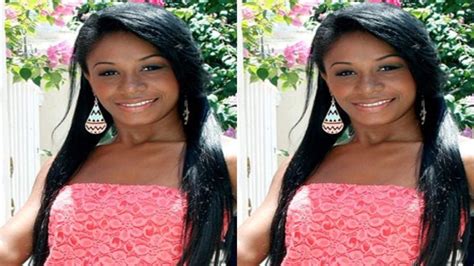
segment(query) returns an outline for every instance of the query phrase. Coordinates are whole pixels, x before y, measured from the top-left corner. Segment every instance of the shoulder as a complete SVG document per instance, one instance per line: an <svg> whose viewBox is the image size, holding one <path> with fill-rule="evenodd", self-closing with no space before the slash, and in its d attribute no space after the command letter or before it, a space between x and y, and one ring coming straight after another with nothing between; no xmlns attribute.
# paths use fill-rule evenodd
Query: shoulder
<svg viewBox="0 0 474 266"><path fill-rule="evenodd" d="M459 137L459 148L461 156L464 166L468 180L471 189L471 193L474 194L474 139L467 138L463 136Z"/></svg>
<svg viewBox="0 0 474 266"><path fill-rule="evenodd" d="M222 148L224 156L233 188L233 192L234 191L236 190L237 182L237 172L238 150L238 141L232 138L226 137L227 136L222 136L221 138Z"/></svg>

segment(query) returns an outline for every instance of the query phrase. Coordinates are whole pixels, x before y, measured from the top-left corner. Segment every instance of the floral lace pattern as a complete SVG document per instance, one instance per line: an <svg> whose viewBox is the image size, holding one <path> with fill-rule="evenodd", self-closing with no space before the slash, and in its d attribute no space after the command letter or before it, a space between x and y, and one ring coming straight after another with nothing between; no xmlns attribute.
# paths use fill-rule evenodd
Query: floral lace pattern
<svg viewBox="0 0 474 266"><path fill-rule="evenodd" d="M305 185L299 188L289 206L287 214L285 243L287 252L282 265L412 265L420 251L419 235L421 215L424 207L422 197L415 189L389 185L365 185L322 183Z"/></svg>
<svg viewBox="0 0 474 266"><path fill-rule="evenodd" d="M185 196L177 189L154 185L134 185L94 184L89 183L68 185L61 189L51 208L49 227L49 242L50 254L45 265L176 265L183 253L183 227L186 204Z"/></svg>

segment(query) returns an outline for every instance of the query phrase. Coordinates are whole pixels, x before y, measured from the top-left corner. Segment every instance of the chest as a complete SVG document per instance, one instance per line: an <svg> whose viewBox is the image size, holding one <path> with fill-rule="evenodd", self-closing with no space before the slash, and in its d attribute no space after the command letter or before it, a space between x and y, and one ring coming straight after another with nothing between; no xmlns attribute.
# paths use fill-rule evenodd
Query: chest
<svg viewBox="0 0 474 266"><path fill-rule="evenodd" d="M283 265L411 265L419 253L420 216L423 209L423 200L414 189L394 186L365 186L345 184L312 184L303 186L298 190L289 205L285 227L287 253Z"/></svg>
<svg viewBox="0 0 474 266"><path fill-rule="evenodd" d="M312 183L317 182L324 183L350 183L370 185L371 184L381 185L388 184L409 187L416 187L420 161L420 156L419 147L393 147L395 148L361 150L355 149L341 149L330 152L306 183Z"/></svg>
<svg viewBox="0 0 474 266"><path fill-rule="evenodd" d="M106 147L93 152L72 179L71 183L103 183L126 184L153 184L170 187L180 187L184 154L182 147L170 147L158 149L124 150L116 150Z"/></svg>
<svg viewBox="0 0 474 266"><path fill-rule="evenodd" d="M130 186L99 184L76 184L62 188L51 208L49 227L49 241L50 251L49 264L54 265L65 265L62 263L74 263L78 258L83 263L107 265L151 265L160 261L164 265L174 265L182 254L184 217L186 209L185 197L178 190L156 186Z"/></svg>

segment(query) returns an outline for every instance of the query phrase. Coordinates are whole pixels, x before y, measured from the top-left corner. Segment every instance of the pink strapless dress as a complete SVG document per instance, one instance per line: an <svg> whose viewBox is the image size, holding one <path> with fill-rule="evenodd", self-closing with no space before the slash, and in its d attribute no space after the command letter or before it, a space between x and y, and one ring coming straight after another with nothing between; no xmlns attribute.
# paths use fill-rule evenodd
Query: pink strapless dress
<svg viewBox="0 0 474 266"><path fill-rule="evenodd" d="M286 237L285 241L287 253L281 265L412 265L420 251L420 244L419 240L421 216L424 204L422 196L415 189L389 185L365 185L322 183L304 185L298 189L288 208L286 227Z"/></svg>
<svg viewBox="0 0 474 266"><path fill-rule="evenodd" d="M51 208L49 227L49 243L50 253L45 265L176 265L183 253L183 239L184 217L186 210L186 195L177 189L154 185L135 185L95 184L87 183L68 185L61 189Z"/></svg>

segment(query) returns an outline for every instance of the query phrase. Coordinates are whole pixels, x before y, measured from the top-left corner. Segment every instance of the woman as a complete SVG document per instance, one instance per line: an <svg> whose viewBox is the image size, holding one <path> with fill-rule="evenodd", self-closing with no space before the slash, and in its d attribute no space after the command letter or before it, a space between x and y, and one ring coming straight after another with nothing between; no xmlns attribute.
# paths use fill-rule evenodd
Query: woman
<svg viewBox="0 0 474 266"><path fill-rule="evenodd" d="M225 158L221 148L219 132L211 114L205 92L206 76L199 51L187 27L173 15L161 8L143 4L124 4L109 8L91 16L82 27L76 40L70 73L72 90L76 89L77 64L80 68L79 91L72 124L64 144L52 162L41 170L26 206L0 230L0 265L20 264L31 255L34 265L97 264L108 265L209 265L213 259L216 264L223 259L221 249L227 255L233 236L230 222L233 209L232 185L235 181L235 156L228 154ZM118 134L108 145L97 145L112 126Z"/></svg>
<svg viewBox="0 0 474 266"><path fill-rule="evenodd" d="M268 255L271 265L446 265L451 258L453 263L466 251L469 229L469 192L474 193L474 144L461 138L463 144L458 146L458 133L448 113L442 94L443 79L435 49L421 23L399 8L386 4L360 4L329 15L320 25L314 37L308 63L308 96L312 93L314 69L318 68L317 83L318 87L308 127L302 142L294 155L276 174L266 199L257 211L238 229L238 253L239 265L256 265ZM345 128L354 133L348 143L336 145Z"/></svg>

